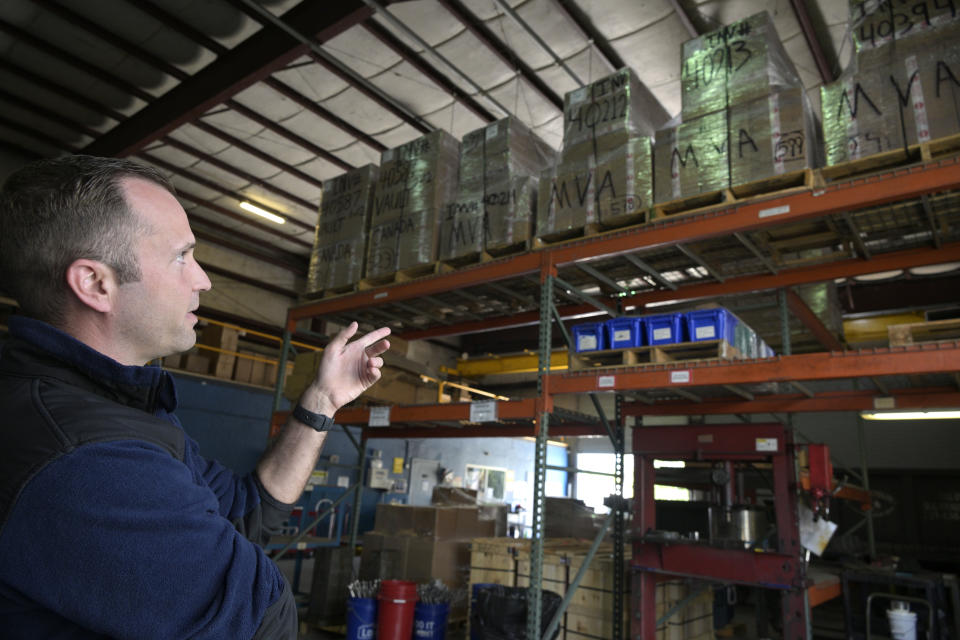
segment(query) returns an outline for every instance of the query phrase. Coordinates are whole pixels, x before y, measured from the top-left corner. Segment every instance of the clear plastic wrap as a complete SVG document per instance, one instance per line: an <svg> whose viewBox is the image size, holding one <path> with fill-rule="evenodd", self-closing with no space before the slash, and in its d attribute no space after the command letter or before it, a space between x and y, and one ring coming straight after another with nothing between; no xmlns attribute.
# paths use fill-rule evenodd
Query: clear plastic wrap
<svg viewBox="0 0 960 640"><path fill-rule="evenodd" d="M736 186L806 168L818 166L821 150L819 139L819 128L816 124L811 106L805 92L800 88L771 93L768 97L730 106L729 112L730 170L730 185Z"/></svg>
<svg viewBox="0 0 960 640"><path fill-rule="evenodd" d="M441 243L440 260L451 260L475 254L485 249L504 250L513 245L527 242L531 237L535 196L530 190L535 188L536 176L556 161L556 152L521 122L513 118L504 118L465 135L460 147L460 180L458 198L444 207L441 223ZM479 228L479 237L472 232Z"/></svg>
<svg viewBox="0 0 960 640"><path fill-rule="evenodd" d="M954 0L849 0L849 23L855 49L858 55L918 36L927 36L945 26L955 23L960 17L960 5Z"/></svg>
<svg viewBox="0 0 960 640"><path fill-rule="evenodd" d="M719 190L729 186L729 156L727 110L723 109L656 132L653 150L654 180L654 202L660 203Z"/></svg>
<svg viewBox="0 0 960 640"><path fill-rule="evenodd" d="M439 207L455 198L458 180L459 142L444 130L437 130L397 148L385 151L381 157L380 173L374 193L366 277L383 277L401 269L407 269L434 262L437 256ZM401 246L405 242L418 242L417 247Z"/></svg>
<svg viewBox="0 0 960 640"><path fill-rule="evenodd" d="M371 164L324 181L322 198L308 273L307 293L354 284L362 278L374 189L379 173L378 167Z"/></svg>
<svg viewBox="0 0 960 640"><path fill-rule="evenodd" d="M554 167L541 173L538 190L536 229L538 237L549 238L563 236L583 229L586 224L596 222L595 210L592 206L588 208L588 197L592 199L593 173L590 166L583 160L568 161L564 159Z"/></svg>
<svg viewBox="0 0 960 640"><path fill-rule="evenodd" d="M905 150L912 145L960 133L960 24L954 23L921 35L891 43L887 46L863 52L838 81L821 88L821 106L827 165L832 165L887 151Z"/></svg>
<svg viewBox="0 0 960 640"><path fill-rule="evenodd" d="M660 103L629 68L622 68L616 72L578 89L567 93L564 98L564 113L563 160L580 159L588 155L601 156L604 150L611 150L623 144L628 138L649 137L669 120L669 116Z"/></svg>
<svg viewBox="0 0 960 640"><path fill-rule="evenodd" d="M682 46L681 83L682 115L685 121L718 111L730 105L755 100L776 91L803 86L792 61L786 53L769 14L765 11L686 42Z"/></svg>

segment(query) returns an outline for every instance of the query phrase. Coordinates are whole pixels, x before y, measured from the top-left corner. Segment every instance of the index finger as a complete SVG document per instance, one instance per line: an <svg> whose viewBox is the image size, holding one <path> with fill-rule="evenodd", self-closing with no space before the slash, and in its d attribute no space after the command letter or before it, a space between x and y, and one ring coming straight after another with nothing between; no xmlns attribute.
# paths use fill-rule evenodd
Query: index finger
<svg viewBox="0 0 960 640"><path fill-rule="evenodd" d="M370 346L390 335L391 331L390 327L382 327L373 331L372 331L357 339L363 346L365 348Z"/></svg>

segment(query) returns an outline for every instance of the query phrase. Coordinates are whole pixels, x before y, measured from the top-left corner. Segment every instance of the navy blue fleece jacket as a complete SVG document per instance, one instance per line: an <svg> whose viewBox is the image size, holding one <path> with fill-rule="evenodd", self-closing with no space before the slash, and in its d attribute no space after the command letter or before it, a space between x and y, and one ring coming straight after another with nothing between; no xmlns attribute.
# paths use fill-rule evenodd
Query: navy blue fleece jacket
<svg viewBox="0 0 960 640"><path fill-rule="evenodd" d="M10 319L11 338L0 357L0 564L0 636L7 638L278 638L296 638L296 612L288 584L260 546L291 507L273 500L254 476L238 477L217 462L204 459L173 413L178 403L172 377L157 367L125 367L44 323L19 317Z"/></svg>

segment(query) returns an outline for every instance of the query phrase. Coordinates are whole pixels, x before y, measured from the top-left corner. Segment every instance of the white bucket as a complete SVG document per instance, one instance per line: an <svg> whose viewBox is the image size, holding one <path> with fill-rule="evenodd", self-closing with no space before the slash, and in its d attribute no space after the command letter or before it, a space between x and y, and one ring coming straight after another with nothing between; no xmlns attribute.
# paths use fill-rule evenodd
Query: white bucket
<svg viewBox="0 0 960 640"><path fill-rule="evenodd" d="M916 635L917 614L906 608L906 603L902 602L894 602L891 609L886 611L891 631L891 636L893 640L916 640L917 634Z"/></svg>

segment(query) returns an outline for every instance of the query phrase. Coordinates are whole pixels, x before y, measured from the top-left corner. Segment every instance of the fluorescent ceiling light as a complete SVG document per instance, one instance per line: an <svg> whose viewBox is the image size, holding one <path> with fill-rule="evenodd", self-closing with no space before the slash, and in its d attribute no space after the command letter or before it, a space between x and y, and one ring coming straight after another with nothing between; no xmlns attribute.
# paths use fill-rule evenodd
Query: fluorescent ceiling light
<svg viewBox="0 0 960 640"><path fill-rule="evenodd" d="M903 270L891 270L889 271L885 271L855 276L854 279L858 281L874 281L890 279L903 275Z"/></svg>
<svg viewBox="0 0 960 640"><path fill-rule="evenodd" d="M933 265L929 265L913 267L909 269L910 273L916 275L934 275L951 271L960 268L960 262L952 262Z"/></svg>
<svg viewBox="0 0 960 640"><path fill-rule="evenodd" d="M284 224L285 220L283 217L276 215L246 201L241 201L239 207L247 211L278 224Z"/></svg>
<svg viewBox="0 0 960 640"><path fill-rule="evenodd" d="M861 417L868 420L918 420L941 419L960 419L960 410L956 409L935 409L937 410L917 411L895 411L861 412Z"/></svg>
<svg viewBox="0 0 960 640"><path fill-rule="evenodd" d="M653 462L653 468L685 468L685 461L681 460L663 460L655 459Z"/></svg>

